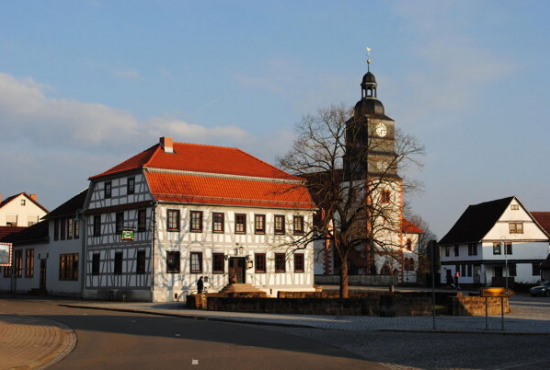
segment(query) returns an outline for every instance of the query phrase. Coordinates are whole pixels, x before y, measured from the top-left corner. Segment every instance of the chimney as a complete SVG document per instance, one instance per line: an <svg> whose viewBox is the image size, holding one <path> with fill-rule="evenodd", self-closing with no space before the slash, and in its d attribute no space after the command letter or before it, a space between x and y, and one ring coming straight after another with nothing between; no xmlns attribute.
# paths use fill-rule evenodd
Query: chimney
<svg viewBox="0 0 550 370"><path fill-rule="evenodd" d="M30 198L34 201L36 201L36 194L30 194Z"/></svg>
<svg viewBox="0 0 550 370"><path fill-rule="evenodd" d="M165 152L168 153L173 153L173 139L170 137L161 137L160 140L160 144Z"/></svg>

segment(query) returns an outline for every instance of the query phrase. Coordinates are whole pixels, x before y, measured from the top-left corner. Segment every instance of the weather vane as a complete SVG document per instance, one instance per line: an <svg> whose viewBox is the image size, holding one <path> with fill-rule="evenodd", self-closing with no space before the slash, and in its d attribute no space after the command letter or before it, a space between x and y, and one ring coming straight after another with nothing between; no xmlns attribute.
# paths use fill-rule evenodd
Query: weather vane
<svg viewBox="0 0 550 370"><path fill-rule="evenodd" d="M370 62L371 64L370 54L371 48L367 46L366 48L367 52L367 59L368 67L368 71L370 71Z"/></svg>

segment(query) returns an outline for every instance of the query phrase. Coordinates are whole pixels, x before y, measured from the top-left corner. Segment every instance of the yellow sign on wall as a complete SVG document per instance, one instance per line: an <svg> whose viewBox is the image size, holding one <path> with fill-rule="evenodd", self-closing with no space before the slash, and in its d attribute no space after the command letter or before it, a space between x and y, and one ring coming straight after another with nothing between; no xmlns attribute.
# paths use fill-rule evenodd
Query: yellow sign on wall
<svg viewBox="0 0 550 370"><path fill-rule="evenodd" d="M514 295L514 293L511 289L501 288L483 288L481 291L481 296L484 297L510 297Z"/></svg>

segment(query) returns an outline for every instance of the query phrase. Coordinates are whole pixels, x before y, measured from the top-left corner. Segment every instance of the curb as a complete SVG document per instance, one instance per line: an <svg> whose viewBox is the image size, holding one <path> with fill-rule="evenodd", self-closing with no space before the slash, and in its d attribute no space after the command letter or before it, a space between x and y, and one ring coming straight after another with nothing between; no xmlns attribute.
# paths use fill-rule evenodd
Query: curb
<svg viewBox="0 0 550 370"><path fill-rule="evenodd" d="M256 320L244 320L236 318L220 318L212 316L205 316L185 315L137 309L131 309L111 307L103 307L74 304L60 304L59 306L74 308L100 310L120 312L135 313L160 316L172 317L197 320L222 322L227 323L249 324L251 325L272 326L297 328L318 329L318 327L302 324L274 323Z"/></svg>
<svg viewBox="0 0 550 370"><path fill-rule="evenodd" d="M40 317L40 319L51 323L57 326L63 330L64 337L61 345L60 350L53 353L38 361L33 362L29 366L30 368L43 369L47 368L51 366L60 361L72 352L76 346L77 342L77 338L76 334L73 329L64 324L48 319L44 319Z"/></svg>

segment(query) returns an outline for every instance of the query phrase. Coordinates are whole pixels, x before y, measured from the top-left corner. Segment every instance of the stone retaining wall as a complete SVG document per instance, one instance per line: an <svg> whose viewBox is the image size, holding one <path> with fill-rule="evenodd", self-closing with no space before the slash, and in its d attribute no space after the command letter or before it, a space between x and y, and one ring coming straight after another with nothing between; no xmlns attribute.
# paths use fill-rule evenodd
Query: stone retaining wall
<svg viewBox="0 0 550 370"><path fill-rule="evenodd" d="M313 297L303 298L252 298L208 296L206 304L208 310L222 311L293 314L326 315L366 315L389 316L419 316L431 314L431 298L408 294L372 294L367 298L350 298L346 299ZM203 308L203 300L198 296L188 296L187 308Z"/></svg>
<svg viewBox="0 0 550 370"><path fill-rule="evenodd" d="M452 315L461 316L486 316L486 308L489 315L502 315L502 307L504 307L504 313L508 313L511 312L509 305L509 298L490 297L470 296L463 296L460 292L456 297L452 299Z"/></svg>

